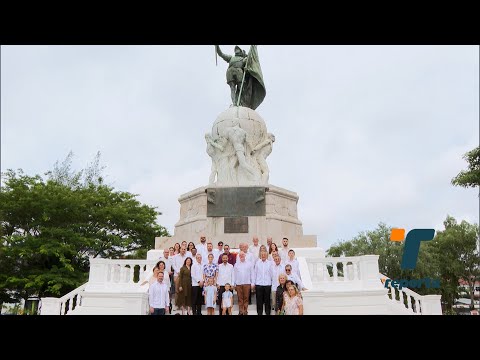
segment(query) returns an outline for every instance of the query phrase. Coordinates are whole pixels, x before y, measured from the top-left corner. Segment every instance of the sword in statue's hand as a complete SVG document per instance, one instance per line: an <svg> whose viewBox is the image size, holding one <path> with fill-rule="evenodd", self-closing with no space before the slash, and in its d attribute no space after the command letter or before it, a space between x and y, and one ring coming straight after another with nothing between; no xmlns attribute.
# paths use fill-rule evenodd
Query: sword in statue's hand
<svg viewBox="0 0 480 360"><path fill-rule="evenodd" d="M215 54L216 66L218 66L218 57L217 52L216 45L214 45L215 49Z"/></svg>

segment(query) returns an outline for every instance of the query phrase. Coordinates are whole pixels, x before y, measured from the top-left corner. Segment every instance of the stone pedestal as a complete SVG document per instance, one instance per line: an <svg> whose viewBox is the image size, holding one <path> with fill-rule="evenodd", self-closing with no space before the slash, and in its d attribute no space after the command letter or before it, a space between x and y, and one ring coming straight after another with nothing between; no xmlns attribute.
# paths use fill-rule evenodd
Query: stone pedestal
<svg viewBox="0 0 480 360"><path fill-rule="evenodd" d="M238 247L238 243L245 242L251 244L253 235L258 235L261 244L265 244L267 237L271 236L276 244L280 244L283 237L289 238L289 247L317 247L316 235L304 235L302 224L298 217L297 210L298 194L272 185L267 185L265 189L265 216L246 216L248 223L248 231L239 233L225 233L225 217L220 216L212 217L207 216L207 187L202 187L180 196L180 220L176 223L173 237L159 237L155 239L155 249L161 249L171 246L175 243L183 241L198 243L201 234L207 235L207 241L212 241L215 249L218 241L222 241L232 247Z"/></svg>

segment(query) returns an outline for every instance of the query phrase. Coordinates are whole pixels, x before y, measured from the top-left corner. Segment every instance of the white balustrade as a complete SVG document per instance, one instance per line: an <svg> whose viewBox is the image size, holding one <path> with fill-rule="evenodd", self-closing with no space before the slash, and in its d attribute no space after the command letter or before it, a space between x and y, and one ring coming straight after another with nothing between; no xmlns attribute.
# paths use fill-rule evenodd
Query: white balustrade
<svg viewBox="0 0 480 360"><path fill-rule="evenodd" d="M397 289L391 285L391 281L388 281L387 287L391 296L386 295L386 298L400 306L405 312L416 315L441 315L442 313L440 300L442 296L438 295L421 295L404 286L402 289ZM385 281L390 279L383 274L379 274L380 278ZM399 294L399 300L396 299L396 294L397 290Z"/></svg>
<svg viewBox="0 0 480 360"><path fill-rule="evenodd" d="M60 298L41 298L41 306L40 315L65 315L77 307L81 306L82 295L85 289L87 284L84 284L67 294Z"/></svg>
<svg viewBox="0 0 480 360"><path fill-rule="evenodd" d="M152 273L152 270L158 260L105 259L90 258L90 273L87 291L93 291L97 292L107 290L133 288L143 281L145 277ZM135 271L135 267L139 267L139 271Z"/></svg>
<svg viewBox="0 0 480 360"><path fill-rule="evenodd" d="M359 256L360 257L338 257L312 258L306 257L305 259L307 263L310 276L314 285L318 285L327 282L357 282L361 280L361 276L359 272L360 264L363 257ZM342 269L340 274L338 267L338 264L342 264L341 267Z"/></svg>

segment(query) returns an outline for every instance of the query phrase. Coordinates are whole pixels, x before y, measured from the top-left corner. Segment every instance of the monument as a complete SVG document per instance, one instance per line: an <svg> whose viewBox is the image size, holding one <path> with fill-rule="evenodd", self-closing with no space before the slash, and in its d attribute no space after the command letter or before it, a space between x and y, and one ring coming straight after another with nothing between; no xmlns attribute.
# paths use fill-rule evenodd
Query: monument
<svg viewBox="0 0 480 360"><path fill-rule="evenodd" d="M267 159L272 152L276 140L274 134L268 132L266 123L256 110L267 95L256 44L251 46L248 54L237 45L234 50L234 55L225 55L217 44L215 53L228 63L226 74L226 81L230 88L232 104L228 109L220 113L214 122L210 132L205 133L206 151L212 163L207 185L193 190L179 197L180 209L180 220L176 223L173 237L156 237L155 248L159 249L171 246L176 242L184 241L197 243L201 235L206 235L208 240L215 244L221 240L232 247L237 247L240 242L250 242L255 234L264 244L267 237L272 237L274 242L280 245L282 237L288 237L290 247L316 247L316 235L303 235L303 228L297 212L298 195L294 192L269 184L269 170Z"/></svg>

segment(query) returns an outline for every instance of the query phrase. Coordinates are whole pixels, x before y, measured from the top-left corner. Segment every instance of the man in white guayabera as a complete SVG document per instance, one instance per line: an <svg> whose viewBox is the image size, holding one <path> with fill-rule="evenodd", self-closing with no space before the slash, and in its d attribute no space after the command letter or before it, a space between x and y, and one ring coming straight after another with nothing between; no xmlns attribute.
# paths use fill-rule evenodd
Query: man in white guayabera
<svg viewBox="0 0 480 360"><path fill-rule="evenodd" d="M157 276L157 281L152 284L149 288L149 307L151 315L164 315L169 312L169 295L168 288L167 284L163 282L164 276L164 272L159 272Z"/></svg>

